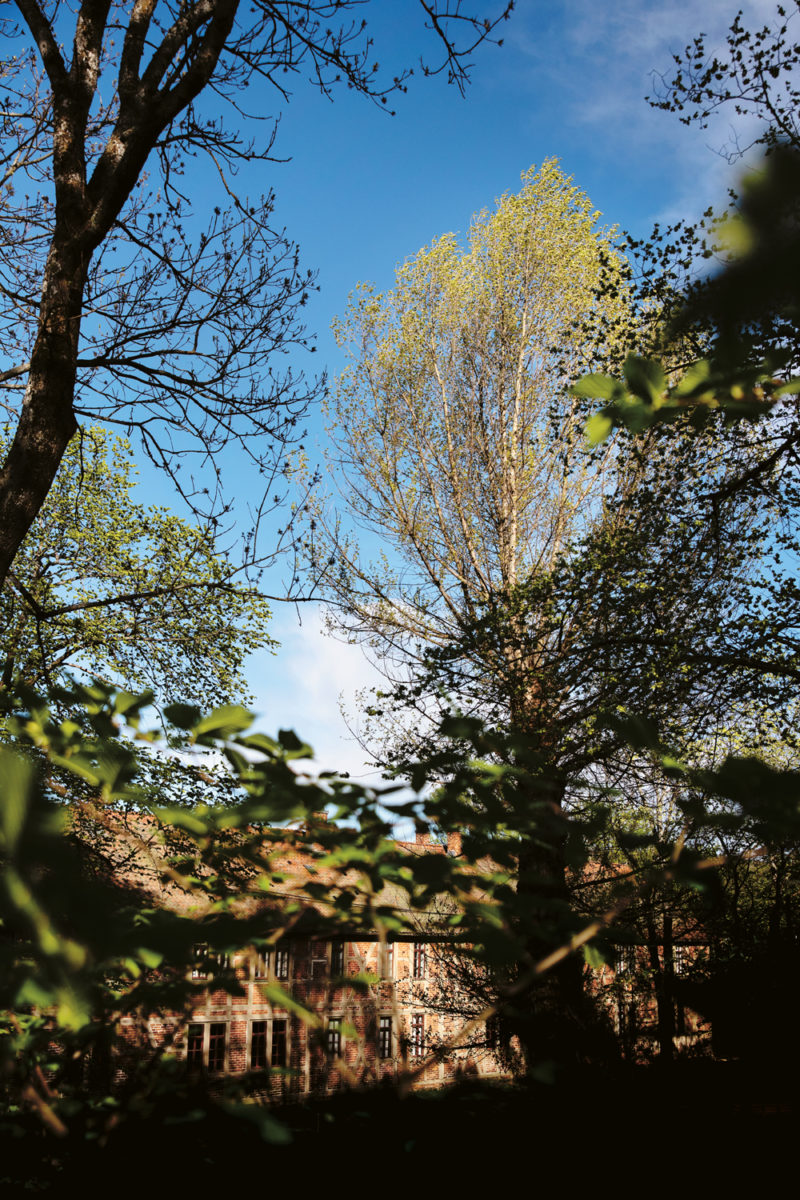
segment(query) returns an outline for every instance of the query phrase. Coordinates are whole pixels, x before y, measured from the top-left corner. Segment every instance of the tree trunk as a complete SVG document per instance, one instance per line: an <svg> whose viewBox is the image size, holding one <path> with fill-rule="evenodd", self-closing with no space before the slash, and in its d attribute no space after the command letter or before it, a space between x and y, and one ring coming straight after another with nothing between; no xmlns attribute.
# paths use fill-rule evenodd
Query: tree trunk
<svg viewBox="0 0 800 1200"><path fill-rule="evenodd" d="M65 451L77 428L73 407L83 293L89 265L89 253L66 231L54 236L45 270L38 332L32 353L27 387L18 426L0 475L0 587L4 583L15 556L49 492Z"/></svg>
<svg viewBox="0 0 800 1200"><path fill-rule="evenodd" d="M664 915L664 921L662 942L663 954L663 965L659 956L659 940L656 925L653 917L648 917L647 922L648 954L655 981L659 1054L659 1061L666 1064L672 1062L674 1055L674 1037L675 1029L673 992L674 970L674 954L672 934L672 916Z"/></svg>
<svg viewBox="0 0 800 1200"><path fill-rule="evenodd" d="M583 984L582 962L572 953L532 983L514 1003L512 1018L514 1030L522 1045L529 1071L546 1060L562 1066L615 1058L617 1054ZM530 962L539 962L566 941L572 933L570 893L565 860L566 818L563 809L565 780L555 772L537 780L531 800L537 814L534 837L525 843L519 857L518 893L520 897L525 947Z"/></svg>

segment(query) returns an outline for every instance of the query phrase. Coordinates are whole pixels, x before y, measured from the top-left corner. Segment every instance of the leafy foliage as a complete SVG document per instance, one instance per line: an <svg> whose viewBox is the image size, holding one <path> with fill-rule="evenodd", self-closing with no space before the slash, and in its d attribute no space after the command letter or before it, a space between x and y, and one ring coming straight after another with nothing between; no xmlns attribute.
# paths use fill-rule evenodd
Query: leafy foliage
<svg viewBox="0 0 800 1200"><path fill-rule="evenodd" d="M591 417L585 430L592 445L603 442L617 425L635 432L688 415L694 424L702 424L718 408L733 418L767 418L776 402L800 391L800 381L785 376L797 363L795 348L799 313L797 287L799 246L796 227L796 207L800 184L800 151L782 145L766 159L761 170L745 181L742 200L719 227L729 253L722 269L701 279L682 298L667 324L667 337L681 335L689 326L701 324L707 331L708 356L672 372L660 362L630 354L624 363L624 380L601 374L586 375L572 386L576 396L604 399L605 407ZM787 406L779 406L785 457L796 440L796 432L786 421Z"/></svg>
<svg viewBox="0 0 800 1200"><path fill-rule="evenodd" d="M675 60L678 70L655 103L703 126L714 109L730 105L738 116L756 115L760 120L747 148L732 142L727 151L732 161L754 147L764 148L764 162L743 181L741 194L724 216L692 226L669 229L664 242L657 231L643 251L651 254L641 295L652 305L659 334L648 346L659 358L629 354L621 378L611 375L585 376L574 385L576 395L601 399L605 407L590 418L585 431L591 445L601 445L617 426L637 434L687 417L694 427L716 428L721 447L732 447L749 421L763 450L757 461L736 468L711 498L757 496L767 504L769 534L764 544L781 570L771 582L758 564L762 592L761 639L766 659L749 665L770 675L769 657L796 627L797 513L797 418L798 368L797 214L800 191L800 149L796 121L798 47L792 44L786 9L778 7L776 23L752 31L744 28L740 13L731 28L726 55L708 56L702 34ZM688 769L673 755L661 759L666 775L690 782L695 798L685 810L688 829L721 857L719 904L701 917L713 945L713 958L686 984L696 1003L712 1015L719 1051L775 1061L798 1054L791 1021L780 1000L797 978L797 745L793 735L797 675L789 659L783 698L776 710L762 702L740 710L743 720L734 740L745 738L722 762ZM734 667L741 662L748 630L737 624L724 656ZM722 263L712 272L696 268L716 254ZM664 753L657 734L650 731L649 746ZM643 744L633 725L627 731L632 744Z"/></svg>
<svg viewBox="0 0 800 1200"><path fill-rule="evenodd" d="M141 505L133 495L134 480L129 445L94 427L73 440L47 500L15 560L14 568L0 596L3 631L3 687L19 682L34 688L61 683L71 674L107 678L130 690L151 690L162 698L178 694L204 707L239 698L247 687L240 671L246 654L273 644L267 632L270 607L216 546L210 529L193 526L162 508Z"/></svg>
<svg viewBox="0 0 800 1200"><path fill-rule="evenodd" d="M797 123L800 94L795 78L796 69L800 62L800 45L792 41L790 34L795 30L796 14L776 4L774 20L754 29L745 28L742 11L737 14L729 30L725 50L709 52L704 34L700 33L673 59L677 69L670 79L660 76L657 94L649 100L654 107L677 114L684 125L698 123L701 128L707 128L710 115L720 108L733 109L736 117L746 119L731 124L731 142L721 150L732 162L740 159L755 147L763 148L768 153L786 143L800 146L800 130ZM744 146L737 137L737 131L743 124L749 138Z"/></svg>
<svg viewBox="0 0 800 1200"><path fill-rule="evenodd" d="M219 807L166 806L156 811L157 823L136 809L141 794L135 753L118 736L123 723L149 746L155 737L140 728L149 699L98 686L77 689L87 722L59 721L34 695L9 724L16 745L2 750L3 819L2 961L3 1063L12 1098L34 1106L51 1132L61 1134L78 1116L98 1133L181 1079L175 1055L184 1028L176 1015L188 1011L198 986L189 976L199 938L211 956L273 944L283 936L312 929L315 936L418 933L421 921L432 938L443 915L441 935L457 941L474 961L507 980L479 1017L483 1023L500 1004L511 1029L530 986L614 921L615 907L589 922L556 895L548 903L512 885L525 843L549 837L553 818L547 777L531 741L516 733L509 744L475 726L460 733L472 743L473 758L453 757L448 781L431 801L410 800L395 809L421 827L463 832L463 856L409 854L394 841L379 808L389 797L336 777L314 780L292 767L309 749L285 731L275 739L249 731L250 717L243 708L225 707L202 717L182 705L171 711L198 749L222 751L243 790L238 803ZM119 1021L156 1013L170 1016L172 1035L151 1053L126 1064L125 1108L109 1100ZM163 901L156 904L139 876L116 872L107 846L121 845L132 862L145 840ZM566 825L568 862L579 873L586 864L590 839L605 823L601 805L588 823L573 819ZM270 995L314 1029L319 1018L277 980ZM54 796L50 783L67 775L90 795L67 805ZM214 987L236 991L239 985L234 971L216 973ZM538 961L530 956L530 921L537 922L537 944L548 952ZM305 863L297 879L285 872L287 850ZM419 786L441 768L441 760L418 767ZM694 879L698 856L688 855L681 877ZM325 805L334 809L335 822L318 819Z"/></svg>
<svg viewBox="0 0 800 1200"><path fill-rule="evenodd" d="M465 787L474 811L463 827L482 821L511 840L517 898L526 906L512 923L517 954L504 962L507 981L527 979L516 994L514 1026L532 1064L548 1043L555 1057L576 1053L592 1022L574 965L565 961L543 986L533 985L526 964L546 959L564 915L602 913L581 875L588 861L572 862L572 838L585 849L584 826L612 824L612 842L642 836L653 853L636 857L636 873L662 869L681 822L667 834L641 821L645 798L657 787L660 770L612 718L628 712L657 723L674 759L714 768L732 714L746 707L775 715L791 745L796 737L786 706L796 682L799 612L793 577L776 553L798 554L793 485L788 478L767 495L761 487L771 452L743 425L722 445L716 419L692 422L677 405L670 424L640 419L634 446L601 438L587 451L582 431L598 386L628 415L661 404L669 369L640 357L628 357L625 385L597 370L567 396L562 386L579 362L612 368L619 359L622 335L639 317L624 265L586 197L550 162L524 176L522 190L475 219L465 251L448 235L404 265L390 294L360 288L338 330L353 356L332 403L338 459L354 524L386 545L385 558L371 563L320 514L320 561L327 560L332 629L363 641L388 679L367 709L366 742L384 735L375 757L391 774L416 776L418 760L437 762L449 787L478 727L495 739L489 754L498 771L521 764L535 779L536 831L523 804ZM489 970L476 970L468 1012L503 994ZM470 977L469 954L456 969L461 984ZM773 518L777 503L786 518L778 539ZM692 387L707 387L707 376L697 369ZM464 986L442 1001L461 1005Z"/></svg>

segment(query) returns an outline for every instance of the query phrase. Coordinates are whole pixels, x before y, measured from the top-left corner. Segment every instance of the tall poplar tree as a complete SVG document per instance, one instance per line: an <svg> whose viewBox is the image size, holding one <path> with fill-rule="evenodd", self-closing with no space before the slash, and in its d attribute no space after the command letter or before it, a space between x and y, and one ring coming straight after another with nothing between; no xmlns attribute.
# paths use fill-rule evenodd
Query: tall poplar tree
<svg viewBox="0 0 800 1200"><path fill-rule="evenodd" d="M612 441L591 449L583 436L589 409L566 386L580 373L614 365L618 350L609 331L628 324L623 265L588 198L550 161L524 175L522 189L475 218L464 250L452 234L437 240L398 270L395 289L384 295L362 286L337 330L353 357L330 402L338 472L353 534L317 515L315 567L326 562L332 628L366 645L389 681L368 710L366 736L378 734L377 760L396 769L439 744L438 720L455 709L516 733L524 742L525 767L538 781L511 815L520 836L517 888L528 895L527 954L536 962L569 928L568 827L590 784L606 785L630 768L631 750L597 714L627 709L641 717L665 717L683 746L696 745L725 719L735 699L765 685L758 668L768 637L757 563L769 542L768 516L741 494L726 496L723 485L733 467L758 459L758 444L745 428L723 448L711 431L677 425L648 436L632 456ZM582 1023L578 972L567 963L539 987L532 1006L556 1016L548 1029L522 1015L519 1033L529 1048L564 1045L562 1017ZM383 551L373 563L360 550L359 541Z"/></svg>
<svg viewBox="0 0 800 1200"><path fill-rule="evenodd" d="M495 717L532 730L532 722L552 730L577 700L612 686L620 667L608 659L609 637L634 660L656 652L675 660L668 618L696 631L707 605L698 605L698 588L720 587L719 563L727 562L727 590L713 604L732 603L734 579L744 583L746 553L763 536L752 514L739 513L721 508L715 529L701 520L702 496L725 478L730 462L758 454L746 432L723 453L711 437L677 428L650 439L646 454L620 454L614 442L592 449L583 436L589 405L568 393L567 384L583 371L616 365L618 347L605 333L627 322L623 265L589 200L551 161L523 176L523 188L474 220L465 250L452 234L439 239L398 269L396 287L384 296L362 285L336 331L352 358L331 399L332 465L351 524L334 526L323 511L317 516L315 566L326 561L331 625L372 652L405 706L416 701L411 744L450 704L436 697L436 679L459 701L484 716L491 700ZM654 616L647 639L628 626L631 612L646 608ZM551 670L573 661L579 676L557 683ZM377 544L386 553L372 562L362 550ZM607 286L616 264L617 287Z"/></svg>
<svg viewBox="0 0 800 1200"><path fill-rule="evenodd" d="M564 382L597 361L598 349L581 335L580 325L591 313L603 258L614 257L609 232L601 229L590 201L549 161L524 175L521 193L502 197L495 212L479 214L471 228L466 253L452 234L436 240L398 270L396 288L383 297L362 284L335 332L353 359L337 386L331 406L335 464L340 468L346 504L357 526L374 531L394 550L389 562L365 563L355 539L328 529L328 541L335 542L335 568L327 575L337 624L377 648L383 661L419 662L425 648L449 646L496 598L507 597L522 580L551 570L568 544L588 528L607 491L614 450L587 456L583 444L583 411L578 401L564 401ZM624 295L608 298L609 309L624 309Z"/></svg>

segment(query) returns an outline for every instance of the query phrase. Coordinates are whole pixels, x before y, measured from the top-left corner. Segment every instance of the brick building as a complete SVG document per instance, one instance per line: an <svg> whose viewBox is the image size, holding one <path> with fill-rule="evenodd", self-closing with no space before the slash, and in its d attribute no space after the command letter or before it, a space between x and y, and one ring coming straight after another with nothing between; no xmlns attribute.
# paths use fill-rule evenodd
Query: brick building
<svg viewBox="0 0 800 1200"><path fill-rule="evenodd" d="M249 1074L254 1085L263 1072L262 1089L276 1096L317 1092L341 1086L377 1083L387 1077L414 1074L413 1082L429 1086L453 1080L461 1072L496 1075L501 1071L490 1050L452 1051L440 1060L435 1053L457 1029L455 1023L426 1009L426 998L432 961L425 940L326 940L305 937L289 939L267 952L238 952L226 962L208 958L205 947L197 945L198 961L192 973L201 987L187 1014L171 1023L161 1018L147 1020L147 1035L152 1044L169 1038L179 1055L185 1054L189 1068L209 1074ZM214 986L214 971L234 972L240 983L240 994ZM274 993L276 983L316 1019L311 1023ZM348 984L348 978L362 980L366 975L380 980L373 983Z"/></svg>
<svg viewBox="0 0 800 1200"><path fill-rule="evenodd" d="M207 1077L237 1076L254 1092L281 1099L395 1079L407 1086L439 1086L464 1075L497 1077L508 1073L513 1054L497 1052L497 1022L473 1022L468 1037L459 1037L469 1005L442 1003L443 993L455 986L447 970L447 946L442 944L441 924L416 913L414 932L395 933L390 939L362 926L321 933L314 926L315 903L307 901L301 918L279 937L264 938L252 946L211 947L203 938L203 906L166 871L161 827L151 819L134 813L99 826L93 813L86 820L86 838L101 869L147 904L197 919L197 936L185 974L186 995L183 1007L123 1015L115 1052L116 1079L123 1081L131 1061L145 1049L185 1061L188 1071ZM586 982L611 1021L624 1057L639 1062L657 1053L659 1013L646 946L621 948L616 963L599 968ZM249 920L258 924L258 905L273 916L291 898L296 904L311 861L298 846L287 846L279 863L285 883L270 890L261 902L250 899ZM708 1025L678 1001L673 1042L677 1053L703 1051L711 1038ZM704 953L696 935L658 953L671 979L682 976ZM396 843L407 854L459 854L457 836L446 847L421 834L415 841ZM401 909L404 897L394 894L383 899Z"/></svg>
<svg viewBox="0 0 800 1200"><path fill-rule="evenodd" d="M165 1008L121 1016L115 1051L115 1078L122 1083L132 1062L145 1051L166 1053L186 1062L188 1071L208 1076L240 1076L249 1089L278 1099L401 1077L408 1086L445 1084L463 1074L496 1076L504 1073L483 1027L471 1036L469 1049L451 1045L464 1022L434 1010L428 1002L431 989L438 989L440 953L431 953L438 929L427 929L424 914L414 914L415 931L380 936L361 922L333 937L314 928L315 901L304 900L302 915L283 936L266 938L257 945L219 949L202 940L204 906L164 866L178 847L164 845L162 827L153 819L133 812L97 822L97 813L76 811L73 826L100 871L143 904L197 919L197 937L184 978L187 998L181 1010ZM275 926L275 911L302 895L312 859L297 845L286 847L276 864L284 881L259 900L250 895L244 900L247 919L257 927L259 906L271 919L265 922L265 934ZM457 854L460 849L456 835L447 847L419 834L414 842L397 842L397 848L409 854ZM380 897L387 905L402 909L405 897L395 891Z"/></svg>

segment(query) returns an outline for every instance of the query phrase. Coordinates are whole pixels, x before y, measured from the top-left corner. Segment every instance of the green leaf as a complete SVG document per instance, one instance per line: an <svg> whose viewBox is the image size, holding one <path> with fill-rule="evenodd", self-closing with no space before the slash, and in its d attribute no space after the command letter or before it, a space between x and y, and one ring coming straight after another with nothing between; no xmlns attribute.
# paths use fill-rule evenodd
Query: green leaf
<svg viewBox="0 0 800 1200"><path fill-rule="evenodd" d="M269 757L274 758L279 754L280 746L276 740L263 733L254 733L237 739L237 744L243 747L250 749L259 750Z"/></svg>
<svg viewBox="0 0 800 1200"><path fill-rule="evenodd" d="M154 809L155 816L167 826L171 825L177 828L183 829L190 833L200 837L209 835L211 827L208 821L201 818L197 813L175 806L168 808L160 808Z"/></svg>
<svg viewBox="0 0 800 1200"><path fill-rule="evenodd" d="M441 732L447 737L472 742L483 732L483 723L479 719L465 716L458 715L445 718L441 723Z"/></svg>
<svg viewBox="0 0 800 1200"><path fill-rule="evenodd" d="M569 391L576 396L592 399L599 399L610 402L616 398L620 390L620 383L609 375L593 374L587 374L570 385Z"/></svg>
<svg viewBox="0 0 800 1200"><path fill-rule="evenodd" d="M276 982L270 981L259 988L266 998L275 1006L295 1014L307 1026L311 1028L319 1028L323 1027L323 1021L316 1013L312 1012L301 1004L289 993Z"/></svg>
<svg viewBox="0 0 800 1200"><path fill-rule="evenodd" d="M174 703L166 706L163 711L168 721L177 728L187 730L192 730L201 719L201 711L197 706L183 703Z"/></svg>
<svg viewBox="0 0 800 1200"><path fill-rule="evenodd" d="M0 842L7 856L13 856L17 849L29 808L34 780L34 771L32 763L15 751L2 747L0 753Z"/></svg>
<svg viewBox="0 0 800 1200"><path fill-rule="evenodd" d="M626 359L623 368L628 387L633 394L647 403L657 407L662 403L666 385L666 380L663 368L657 361L632 355Z"/></svg>
<svg viewBox="0 0 800 1200"><path fill-rule="evenodd" d="M56 1020L62 1028L75 1032L79 1031L91 1023L91 1012L89 1004L86 998L68 987L58 989L57 995Z"/></svg>
<svg viewBox="0 0 800 1200"><path fill-rule="evenodd" d="M204 737L223 738L232 736L249 728L253 721L253 714L240 705L225 705L214 710L207 716L198 721L194 728L195 737Z"/></svg>
<svg viewBox="0 0 800 1200"><path fill-rule="evenodd" d="M601 969L606 964L606 958L599 948L593 944L590 943L583 946L583 957L588 966L595 970Z"/></svg>
<svg viewBox="0 0 800 1200"><path fill-rule="evenodd" d="M709 362L704 359L696 362L689 367L673 390L673 394L678 397L683 397L691 395L699 389L704 388L708 385L711 370Z"/></svg>
<svg viewBox="0 0 800 1200"><path fill-rule="evenodd" d="M139 947L135 952L137 958L142 962L145 967L152 969L158 968L164 960L164 955L157 951L143 947Z"/></svg>
<svg viewBox="0 0 800 1200"><path fill-rule="evenodd" d="M301 742L293 730L288 730L280 729L278 733L278 740L282 748L286 750L295 751L300 750L305 748L305 744Z"/></svg>
<svg viewBox="0 0 800 1200"><path fill-rule="evenodd" d="M591 416L585 424L584 433L588 443L592 447L602 444L611 435L613 428L613 423L611 418L602 413L598 413Z"/></svg>
<svg viewBox="0 0 800 1200"><path fill-rule="evenodd" d="M779 387L775 389L774 394L777 398L788 395L794 395L800 393L800 376L783 384Z"/></svg>
<svg viewBox="0 0 800 1200"><path fill-rule="evenodd" d="M131 719L138 715L141 710L151 705L155 698L152 690L137 694L121 691L114 696L113 711Z"/></svg>

